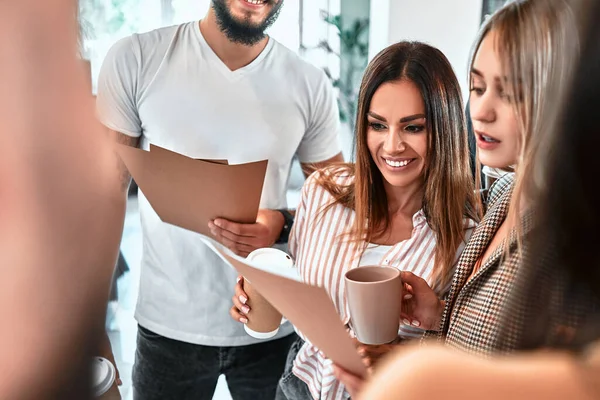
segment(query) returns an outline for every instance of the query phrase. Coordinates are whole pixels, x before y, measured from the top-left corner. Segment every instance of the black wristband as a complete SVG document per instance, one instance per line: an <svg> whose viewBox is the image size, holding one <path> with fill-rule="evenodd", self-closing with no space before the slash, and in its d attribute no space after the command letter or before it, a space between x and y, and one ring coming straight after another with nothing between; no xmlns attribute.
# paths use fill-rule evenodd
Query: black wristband
<svg viewBox="0 0 600 400"><path fill-rule="evenodd" d="M288 210L284 209L277 210L283 215L284 219L284 225L280 235L275 244L283 244L288 242L290 233L294 222L294 217Z"/></svg>

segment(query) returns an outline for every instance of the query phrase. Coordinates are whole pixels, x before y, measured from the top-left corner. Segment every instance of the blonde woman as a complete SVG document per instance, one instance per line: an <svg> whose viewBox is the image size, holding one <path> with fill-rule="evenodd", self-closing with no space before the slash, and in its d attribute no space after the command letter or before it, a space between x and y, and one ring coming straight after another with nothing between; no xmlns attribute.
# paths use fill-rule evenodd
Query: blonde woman
<svg viewBox="0 0 600 400"><path fill-rule="evenodd" d="M533 206L522 189L526 171L521 168L533 150L532 141L548 129L547 120L542 117L547 101L553 98L549 82L567 81L569 59L578 45L574 15L566 0L527 0L510 3L493 15L485 24L476 43L470 70L470 110L477 141L478 162L493 168L515 168L514 181L509 174L495 183L485 216L472 235L460 258L448 297L438 301L436 294L422 278L405 274L404 281L412 287L412 298L404 303L405 309L411 310L410 320L429 330L426 336L435 338L453 348L480 355L513 351L518 345L517 325L512 332L507 332L503 314L527 249L522 243L530 231ZM361 383L341 371L337 372L349 387L357 391Z"/></svg>
<svg viewBox="0 0 600 400"><path fill-rule="evenodd" d="M528 251L508 306L503 311L503 321L521 320L525 322L517 332L517 348L531 350L543 348L542 352L529 352L485 359L439 346L430 346L401 351L387 361L360 394L357 399L379 400L400 398L407 400L440 397L464 400L486 399L493 400L563 399L590 400L600 398L600 257L597 249L597 228L600 223L600 210L597 206L597 190L593 184L600 169L600 160L597 156L600 140L595 113L600 106L600 47L597 39L600 34L600 2L584 9L591 22L579 67L575 70L573 84L566 96L561 93L561 81L552 81L555 104L549 104L543 118L551 122L552 128L532 138L533 156L524 160L529 172L523 181L522 191L536 204L535 224L527 241ZM575 326L564 325L566 319L578 321ZM506 333L509 337L515 334L511 327ZM565 62L571 62L576 57L566 57Z"/></svg>
<svg viewBox="0 0 600 400"><path fill-rule="evenodd" d="M435 322L425 327L436 332L431 334L451 346L465 351L486 354L500 350L511 351L516 345L509 340L499 343L500 317L527 249L518 246L530 229L532 205L522 193L522 184L526 171L520 168L533 150L530 144L535 137L550 128L542 116L547 101L552 98L549 82L567 80L569 66L564 61L578 45L574 15L567 1L527 1L512 2L491 17L484 26L476 43L470 74L470 110L477 141L479 163L495 168L515 168L514 183L509 176L496 182L495 198L489 200L487 212L461 256L448 298L441 313L434 307L421 307L414 299L433 297L434 293L423 281L417 278L413 281L412 320L426 320Z"/></svg>

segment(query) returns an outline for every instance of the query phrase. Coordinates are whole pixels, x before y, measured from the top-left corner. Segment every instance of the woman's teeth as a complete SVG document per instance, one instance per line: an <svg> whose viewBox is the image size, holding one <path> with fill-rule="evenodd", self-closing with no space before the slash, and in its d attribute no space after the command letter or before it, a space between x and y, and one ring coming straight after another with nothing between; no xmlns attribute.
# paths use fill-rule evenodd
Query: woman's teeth
<svg viewBox="0 0 600 400"><path fill-rule="evenodd" d="M412 160L393 161L392 160L384 159L386 163L390 166L395 167L402 167L408 165Z"/></svg>
<svg viewBox="0 0 600 400"><path fill-rule="evenodd" d="M499 143L499 141L490 137L483 135L481 135L481 137L485 142L494 143Z"/></svg>
<svg viewBox="0 0 600 400"><path fill-rule="evenodd" d="M266 3L269 0L245 0L246 2L254 5L258 5Z"/></svg>

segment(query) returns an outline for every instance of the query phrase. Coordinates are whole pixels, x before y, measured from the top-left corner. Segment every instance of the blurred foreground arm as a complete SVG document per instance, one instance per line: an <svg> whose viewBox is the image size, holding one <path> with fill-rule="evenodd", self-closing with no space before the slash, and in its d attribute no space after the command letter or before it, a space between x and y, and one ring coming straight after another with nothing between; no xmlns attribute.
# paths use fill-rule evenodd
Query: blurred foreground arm
<svg viewBox="0 0 600 400"><path fill-rule="evenodd" d="M97 352L99 335L103 333L106 302L121 235L124 210L118 208L121 195L114 166L115 159L106 136L94 117L94 108L83 68L76 58L77 46L76 1L58 0L22 0L13 2L2 2L0 8L0 53L4 56L0 68L0 177L2 192L0 199L0 316L4 329L0 330L0 399L84 399L89 397L90 359Z"/></svg>
<svg viewBox="0 0 600 400"><path fill-rule="evenodd" d="M542 352L504 358L486 359L431 345L426 347L402 351L389 359L363 388L358 400L401 399L406 400L434 398L469 400L487 399L492 400L564 399L591 400L600 396L600 388L597 378L600 374L600 356L596 353L596 359L586 362L563 353Z"/></svg>

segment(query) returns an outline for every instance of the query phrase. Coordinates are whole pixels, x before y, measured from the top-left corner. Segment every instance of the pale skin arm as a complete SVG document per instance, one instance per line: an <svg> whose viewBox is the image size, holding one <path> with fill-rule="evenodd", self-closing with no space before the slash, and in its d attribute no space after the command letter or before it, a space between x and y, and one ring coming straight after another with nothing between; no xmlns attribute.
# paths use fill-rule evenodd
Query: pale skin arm
<svg viewBox="0 0 600 400"><path fill-rule="evenodd" d="M125 195L129 187L131 180L131 176L125 165L119 156L115 152L117 168L119 175L120 188L124 195ZM112 130L108 130L111 140L114 144L118 144L130 146L135 148L139 147L139 137L132 137ZM126 204L126 197L124 197L124 201Z"/></svg>
<svg viewBox="0 0 600 400"><path fill-rule="evenodd" d="M219 218L209 222L208 226L215 239L239 255L244 257L257 248L271 247L278 239L285 223L283 215L279 211L266 209L259 210L256 223L252 224L241 224L225 220ZM337 162L343 162L343 157L341 153L327 160L321 162L308 164L301 164L303 172L306 177L316 170L327 166ZM289 211L294 214L293 210Z"/></svg>
<svg viewBox="0 0 600 400"><path fill-rule="evenodd" d="M119 195L116 188L112 154L104 130L94 117L94 105L84 70L75 55L78 48L75 15L77 4L72 1L38 1L2 2L0 17L0 50L3 56L0 78L4 89L0 92L0 181L3 189L0 202L0 313L4 329L0 330L0 399L85 399L90 397L90 362L95 354L104 324L109 287L122 233L114 203Z"/></svg>
<svg viewBox="0 0 600 400"><path fill-rule="evenodd" d="M118 182L121 195L119 198L119 202L116 206L124 216L126 211L127 198L126 194L131 181L131 176L125 165L116 152L114 154L115 158L116 170L118 174ZM117 375L116 381L117 385L121 385L122 381L116 363L109 338L106 331L101 340L100 347L100 354L111 362L115 366ZM139 147L139 138L129 136L112 130L108 130L110 141L115 145L119 144L134 147Z"/></svg>
<svg viewBox="0 0 600 400"><path fill-rule="evenodd" d="M540 353L493 359L485 359L451 350L440 346L403 349L392 355L368 381L357 388L353 383L356 377L338 368L337 373L339 379L357 390L351 395L358 400L377 400L401 398L405 400L443 397L447 399L474 400L483 399L494 400L565 399L591 400L594 396L585 380L582 365L571 356L561 353Z"/></svg>

